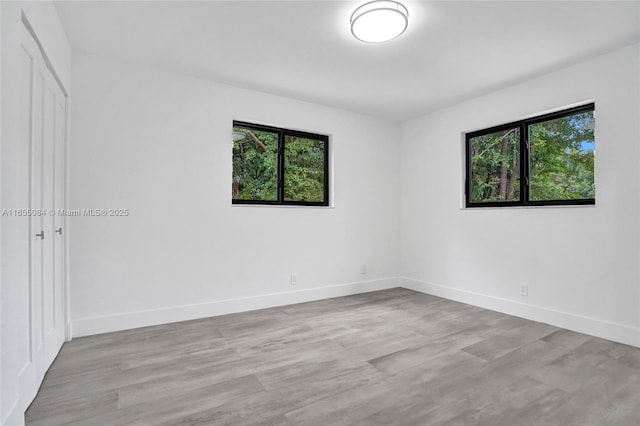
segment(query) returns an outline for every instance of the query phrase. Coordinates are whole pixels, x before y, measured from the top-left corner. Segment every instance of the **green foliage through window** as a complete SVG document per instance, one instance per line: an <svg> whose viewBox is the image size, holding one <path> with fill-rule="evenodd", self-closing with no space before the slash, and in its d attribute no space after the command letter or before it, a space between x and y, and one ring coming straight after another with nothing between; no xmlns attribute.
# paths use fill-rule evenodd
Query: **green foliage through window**
<svg viewBox="0 0 640 426"><path fill-rule="evenodd" d="M328 136L239 122L234 122L232 134L233 144L233 168L232 197L233 203L309 205L328 205Z"/></svg>
<svg viewBox="0 0 640 426"><path fill-rule="evenodd" d="M234 127L233 132L234 145L233 150L233 176L232 191L233 199L278 201L278 133L238 127Z"/></svg>
<svg viewBox="0 0 640 426"><path fill-rule="evenodd" d="M285 201L294 201L323 202L324 198L325 180L325 148L326 144L323 140L318 140L293 136L285 136L284 171L285 180L284 185L284 197Z"/></svg>
<svg viewBox="0 0 640 426"><path fill-rule="evenodd" d="M595 126L594 103L579 107L471 133L466 135L467 166L466 187L466 203L467 207L516 205L595 204Z"/></svg>
<svg viewBox="0 0 640 426"><path fill-rule="evenodd" d="M552 200L595 199L594 162L595 158L594 117L593 111L589 111L529 125L530 157L530 199L538 201Z"/></svg>
<svg viewBox="0 0 640 426"><path fill-rule="evenodd" d="M472 202L518 201L520 197L520 129L516 127L506 129L496 132L478 136L470 139L470 147L471 151L473 184Z"/></svg>

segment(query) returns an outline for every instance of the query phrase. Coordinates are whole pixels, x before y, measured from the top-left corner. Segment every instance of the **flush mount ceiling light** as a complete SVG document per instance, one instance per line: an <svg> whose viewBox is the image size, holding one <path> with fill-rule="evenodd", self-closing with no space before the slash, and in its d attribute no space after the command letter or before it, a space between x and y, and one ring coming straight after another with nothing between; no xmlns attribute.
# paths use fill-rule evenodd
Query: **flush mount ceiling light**
<svg viewBox="0 0 640 426"><path fill-rule="evenodd" d="M351 17L351 33L358 39L365 42L375 43L387 41L394 39L402 34L406 29L408 25L408 11L406 7L397 1L377 0L363 4L355 10Z"/></svg>

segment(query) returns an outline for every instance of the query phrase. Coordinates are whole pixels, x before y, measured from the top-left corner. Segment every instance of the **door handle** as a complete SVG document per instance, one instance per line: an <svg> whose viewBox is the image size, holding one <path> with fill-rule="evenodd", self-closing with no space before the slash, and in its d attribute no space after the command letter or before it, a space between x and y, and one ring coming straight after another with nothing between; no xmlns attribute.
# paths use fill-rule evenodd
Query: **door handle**
<svg viewBox="0 0 640 426"><path fill-rule="evenodd" d="M58 233L60 235L62 235L62 227L61 227L54 232Z"/></svg>
<svg viewBox="0 0 640 426"><path fill-rule="evenodd" d="M42 239L42 241L45 237L45 232L43 229L41 232L36 234L36 237L38 237Z"/></svg>

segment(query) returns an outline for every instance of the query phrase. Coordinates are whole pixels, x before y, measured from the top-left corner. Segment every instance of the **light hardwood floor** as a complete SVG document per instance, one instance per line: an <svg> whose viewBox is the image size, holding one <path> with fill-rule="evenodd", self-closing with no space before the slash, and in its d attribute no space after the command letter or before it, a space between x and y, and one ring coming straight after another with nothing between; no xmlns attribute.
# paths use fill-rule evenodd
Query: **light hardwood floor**
<svg viewBox="0 0 640 426"><path fill-rule="evenodd" d="M300 425L479 425L640 426L640 349L400 288L346 297L74 339L64 345L26 416L28 425Z"/></svg>

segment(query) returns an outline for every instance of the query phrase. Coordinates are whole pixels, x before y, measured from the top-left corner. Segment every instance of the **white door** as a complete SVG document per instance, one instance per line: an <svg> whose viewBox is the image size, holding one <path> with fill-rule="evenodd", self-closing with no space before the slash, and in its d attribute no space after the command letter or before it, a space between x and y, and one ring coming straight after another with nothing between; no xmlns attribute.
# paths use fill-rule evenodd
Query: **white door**
<svg viewBox="0 0 640 426"><path fill-rule="evenodd" d="M64 149L65 125L66 121L65 106L66 100L59 86L49 70L45 69L44 119L45 127L43 134L43 153L42 178L41 182L43 197L43 206L48 215L42 217L44 221L45 238L40 240L43 244L43 274L42 278L43 298L43 327L45 358L45 369L49 366L57 354L64 340L64 316L60 304L63 297L60 276L62 261L62 228L59 224L61 217L57 211L63 208L61 196L63 188L60 170L62 165L60 151Z"/></svg>
<svg viewBox="0 0 640 426"><path fill-rule="evenodd" d="M38 45L29 32L25 29L22 43L23 51L24 80L23 91L26 119L29 124L27 137L29 141L31 156L30 205L30 287L29 292L31 319L30 358L38 386L64 342L65 319L64 308L64 256L63 243L64 233L62 217L57 210L64 208L64 153L66 133L66 97L47 65Z"/></svg>

